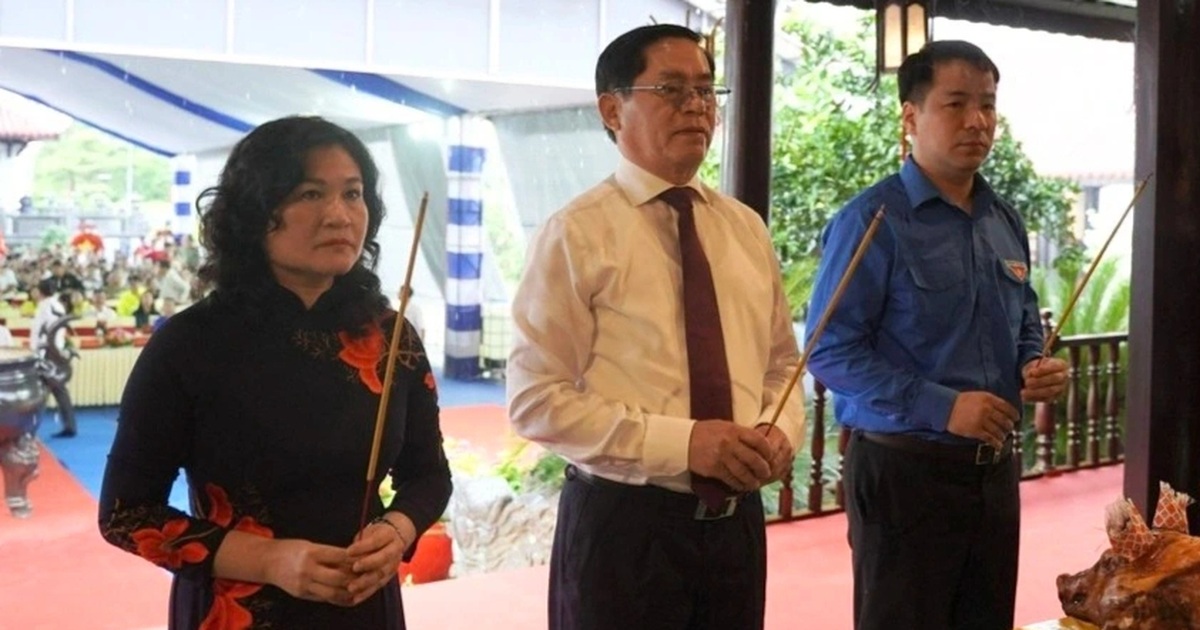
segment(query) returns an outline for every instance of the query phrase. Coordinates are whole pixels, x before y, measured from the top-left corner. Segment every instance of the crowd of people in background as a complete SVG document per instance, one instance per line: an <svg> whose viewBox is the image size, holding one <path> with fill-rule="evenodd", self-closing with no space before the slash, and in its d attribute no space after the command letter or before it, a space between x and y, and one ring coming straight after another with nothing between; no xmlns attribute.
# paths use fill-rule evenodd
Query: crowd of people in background
<svg viewBox="0 0 1200 630"><path fill-rule="evenodd" d="M199 248L189 234L176 241L165 240L160 249L129 254L90 251L80 252L63 245L46 248L14 248L0 263L0 318L9 324L13 319L38 318L40 303L52 296L63 308L63 312L95 320L98 331L102 331L119 318L132 318L133 326L138 332L151 333L168 317L200 297L200 288L195 280L200 261ZM30 338L36 340L38 330L31 325ZM41 310L48 314L49 306Z"/></svg>
<svg viewBox="0 0 1200 630"><path fill-rule="evenodd" d="M39 364L45 369L42 380L56 400L63 428L52 437L74 437L77 431L72 402L65 386L70 377L72 357L77 356L71 337L88 336L107 346L133 343L136 334L151 335L178 310L199 299L201 291L194 279L200 264L199 251L190 235L177 241L173 237L158 240L159 247L126 253L62 246L14 249L0 255L0 347L26 347L39 358Z"/></svg>

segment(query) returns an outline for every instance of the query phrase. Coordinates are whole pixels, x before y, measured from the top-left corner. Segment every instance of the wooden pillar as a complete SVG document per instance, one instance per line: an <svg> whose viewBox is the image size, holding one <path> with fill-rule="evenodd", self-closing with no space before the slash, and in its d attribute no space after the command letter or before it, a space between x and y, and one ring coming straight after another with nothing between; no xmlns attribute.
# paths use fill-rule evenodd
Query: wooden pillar
<svg viewBox="0 0 1200 630"><path fill-rule="evenodd" d="M725 28L725 83L733 90L722 116L726 136L722 182L722 190L747 204L767 220L770 205L771 157L771 119L774 60L773 53L775 0L730 0L726 3Z"/></svg>
<svg viewBox="0 0 1200 630"><path fill-rule="evenodd" d="M1145 513L1152 511L1158 496L1159 480L1200 499L1200 330L1195 321L1200 308L1200 255L1200 116L1200 14L1196 3L1171 0L1138 0L1135 70L1137 122L1136 170L1138 179L1153 171L1154 176L1135 210L1133 248L1125 492ZM1192 533L1200 532L1200 509L1194 504L1188 514Z"/></svg>

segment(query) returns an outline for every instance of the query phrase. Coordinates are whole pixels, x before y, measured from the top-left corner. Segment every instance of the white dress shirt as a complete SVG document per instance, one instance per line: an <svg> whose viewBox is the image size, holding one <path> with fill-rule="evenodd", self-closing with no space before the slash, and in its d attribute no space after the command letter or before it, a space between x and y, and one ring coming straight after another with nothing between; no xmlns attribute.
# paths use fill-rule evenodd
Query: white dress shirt
<svg viewBox="0 0 1200 630"><path fill-rule="evenodd" d="M48 332L49 328L53 323L67 313L57 294L48 297L44 297L38 302L34 317L31 323L30 334L30 346L37 351L44 347L43 338L44 332ZM60 348L65 348L65 330L59 330L54 343Z"/></svg>
<svg viewBox="0 0 1200 630"><path fill-rule="evenodd" d="M672 185L622 158L615 174L578 197L546 221L531 242L523 276L513 301L514 345L506 369L509 415L517 433L559 454L591 474L630 484L652 484L678 491L689 492L688 448L694 421L689 414L690 400L676 211L655 197ZM782 288L778 262L762 218L743 204L692 179L696 227L713 274L732 384L733 421L749 427L769 421L799 357L789 310ZM802 390L792 391L777 424L797 451L801 445L804 423Z"/></svg>
<svg viewBox="0 0 1200 630"><path fill-rule="evenodd" d="M165 274L158 280L158 298L163 299L169 299L179 306L189 302L190 286L178 271L173 268L167 270Z"/></svg>

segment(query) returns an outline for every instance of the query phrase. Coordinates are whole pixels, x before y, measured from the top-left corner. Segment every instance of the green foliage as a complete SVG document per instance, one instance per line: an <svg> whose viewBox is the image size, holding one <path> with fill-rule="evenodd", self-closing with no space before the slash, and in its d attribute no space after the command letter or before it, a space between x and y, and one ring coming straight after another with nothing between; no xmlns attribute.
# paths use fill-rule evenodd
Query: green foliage
<svg viewBox="0 0 1200 630"><path fill-rule="evenodd" d="M550 451L544 451L523 477L523 487L530 489L546 489L555 490L560 489L564 481L567 463L565 459Z"/></svg>
<svg viewBox="0 0 1200 630"><path fill-rule="evenodd" d="M1062 270L1078 269L1083 257L1083 249L1071 230L1071 198L1079 192L1076 184L1064 179L1039 176L1019 142L1012 137L1006 121L1001 120L994 145L988 159L981 168L981 172L998 194L1020 212L1029 232L1043 235L1061 249L1054 265L1062 266Z"/></svg>
<svg viewBox="0 0 1200 630"><path fill-rule="evenodd" d="M1062 320L1064 310L1090 261L1070 260L1050 269L1035 269L1031 278L1041 306L1051 312L1055 326L1061 325L1059 340L1076 335L1127 332L1131 306L1130 295L1130 279L1118 259L1102 259L1066 319ZM1101 347L1098 363L1093 363L1090 351L1080 348L1073 375L1077 388L1075 417L1081 419L1087 415L1087 402L1092 384L1090 376L1098 377L1097 401L1105 401L1108 394L1111 357L1111 349L1106 344ZM1068 424L1070 396L1063 396L1057 402L1054 412L1056 430L1053 441L1055 465L1066 465L1069 455ZM1128 344L1121 349L1117 367L1115 393L1117 401L1117 435L1123 436L1125 424L1125 389L1128 376ZM1033 421L1035 410L1034 405L1026 405L1023 433L1025 469L1038 469L1036 446L1037 435ZM1070 352L1060 349L1055 355L1070 362ZM1104 448L1101 457L1112 456ZM1083 426L1075 429L1082 436Z"/></svg>
<svg viewBox="0 0 1200 630"><path fill-rule="evenodd" d="M567 463L565 459L548 450L541 451L536 458L529 457L527 450L532 442L520 441L505 450L489 472L504 479L511 489L517 494L546 491L553 492L561 488ZM460 458L453 458L451 463L456 462L455 468L463 469ZM480 470L473 470L467 474L478 474ZM478 462L474 462L472 469L478 468Z"/></svg>
<svg viewBox="0 0 1200 630"><path fill-rule="evenodd" d="M1119 262L1115 259L1103 259L1099 264L1064 322L1059 320L1085 269L1082 261L1070 260L1048 270L1035 269L1030 280L1039 297L1039 306L1050 311L1057 325L1061 325L1060 337L1081 334L1094 334L1127 331L1131 305L1130 298L1130 278L1122 273Z"/></svg>
<svg viewBox="0 0 1200 630"><path fill-rule="evenodd" d="M130 168L133 172L132 190L136 198L143 201L168 201L171 181L169 160L76 122L55 141L47 142L36 157L33 195L40 199L70 200L78 206L87 207L122 203L126 198L127 175Z"/></svg>
<svg viewBox="0 0 1200 630"><path fill-rule="evenodd" d="M542 451L534 461L530 464L527 457L520 457L530 442L523 442L497 465L496 474L504 478L516 494L545 491L554 492L561 488L565 477L566 460L551 451Z"/></svg>
<svg viewBox="0 0 1200 630"><path fill-rule="evenodd" d="M66 230L63 226L57 225L50 225L43 229L39 244L40 250L45 251L57 251L68 246L68 235Z"/></svg>
<svg viewBox="0 0 1200 630"><path fill-rule="evenodd" d="M810 419L805 426L805 438L792 463L793 514L805 513L808 509L809 487L813 470L812 444L814 439L821 439L824 443L824 455L821 462L822 504L827 508L834 506L836 501L836 483L841 477L841 456L839 452L839 445L841 426L827 416L823 434L818 438L814 434L814 423L810 420L816 416L812 398L806 400L806 417ZM762 488L761 492L765 511L769 515L776 515L780 514L779 505L782 482L775 482Z"/></svg>
<svg viewBox="0 0 1200 630"><path fill-rule="evenodd" d="M515 215L516 211L509 206L505 192L510 185L502 168L488 169L485 165L485 173L483 183L483 227L489 240L490 250L502 278L509 288L515 287L520 278L524 263L524 244L519 233L520 227L508 224L509 218Z"/></svg>
<svg viewBox="0 0 1200 630"><path fill-rule="evenodd" d="M784 292L788 297L792 312L793 320L798 321L805 319L807 315L807 306L817 269L819 258L810 255L796 258L783 269L782 278Z"/></svg>
<svg viewBox="0 0 1200 630"><path fill-rule="evenodd" d="M899 163L899 111L894 98L895 78L885 76L878 89L872 89L875 79L866 39L840 39L805 22L790 21L783 28L800 41L802 53L794 72L779 77L775 92L775 132L772 149L771 232L784 269L791 267L798 259L816 255L819 235L832 214L858 192L895 170Z"/></svg>

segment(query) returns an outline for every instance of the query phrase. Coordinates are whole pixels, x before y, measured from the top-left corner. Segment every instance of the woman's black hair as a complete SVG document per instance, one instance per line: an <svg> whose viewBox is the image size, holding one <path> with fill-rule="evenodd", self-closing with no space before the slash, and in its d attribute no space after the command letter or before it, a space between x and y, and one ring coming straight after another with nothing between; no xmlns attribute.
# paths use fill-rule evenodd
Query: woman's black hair
<svg viewBox="0 0 1200 630"><path fill-rule="evenodd" d="M208 256L198 271L201 281L208 287L250 306L260 303L275 283L265 249L265 236L279 225L279 209L287 197L305 178L306 159L314 149L335 145L345 150L360 168L363 185L363 199L369 213L362 255L349 272L335 279L333 289L347 297L338 322L348 330L360 330L370 321L377 320L388 305L380 290L380 280L374 271L379 258L379 246L376 237L386 213L378 188L379 172L366 146L351 132L320 117L292 116L268 122L257 127L235 145L226 162L216 186L203 190L196 202L201 227L200 238Z"/></svg>

